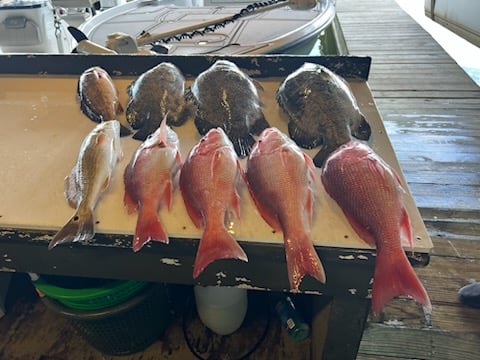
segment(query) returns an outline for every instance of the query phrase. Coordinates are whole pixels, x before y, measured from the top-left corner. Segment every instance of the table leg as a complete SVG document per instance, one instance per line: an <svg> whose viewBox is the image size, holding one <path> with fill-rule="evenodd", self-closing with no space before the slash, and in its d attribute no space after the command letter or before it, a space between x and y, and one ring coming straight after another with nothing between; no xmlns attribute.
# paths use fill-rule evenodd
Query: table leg
<svg viewBox="0 0 480 360"><path fill-rule="evenodd" d="M349 297L334 297L330 305L330 312L328 320L325 343L323 347L323 355L319 352L314 352L312 348L313 359L333 360L354 360L357 354L370 306L370 299L365 299L353 296Z"/></svg>

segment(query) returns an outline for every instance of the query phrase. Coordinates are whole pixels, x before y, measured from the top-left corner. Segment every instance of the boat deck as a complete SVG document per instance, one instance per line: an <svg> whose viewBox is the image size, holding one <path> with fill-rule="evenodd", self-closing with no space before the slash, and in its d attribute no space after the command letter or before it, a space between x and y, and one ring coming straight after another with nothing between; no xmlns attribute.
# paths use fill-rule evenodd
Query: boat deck
<svg viewBox="0 0 480 360"><path fill-rule="evenodd" d="M416 270L429 292L433 304L432 325L424 325L420 308L412 300L394 300L388 305L380 318L369 317L357 359L363 360L378 359L477 359L480 352L480 311L459 304L457 290L471 280L480 280L480 89L438 44L392 0L336 0L337 12L351 55L371 55L372 63L369 84L410 188L435 246L428 266ZM0 323L0 358L17 359L109 359L88 347L82 339L76 336L64 319L56 318L36 302L26 299L24 303L15 305ZM302 346L293 346L287 341L278 342L281 332L269 333L264 346L250 358L287 358L303 359L311 356ZM165 359L192 358L185 347L181 349L166 346L164 341L164 345L151 347L143 353L117 359L159 359L159 350ZM182 336L181 332L168 334L170 340Z"/></svg>

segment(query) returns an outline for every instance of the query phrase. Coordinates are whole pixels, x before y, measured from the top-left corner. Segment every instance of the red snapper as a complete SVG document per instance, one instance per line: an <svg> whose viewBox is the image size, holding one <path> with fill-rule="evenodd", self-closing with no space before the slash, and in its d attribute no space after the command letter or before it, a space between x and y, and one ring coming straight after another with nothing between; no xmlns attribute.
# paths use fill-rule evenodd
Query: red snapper
<svg viewBox="0 0 480 360"><path fill-rule="evenodd" d="M260 213L264 219L274 230L283 232L290 287L294 291L298 291L302 279L307 273L324 284L326 279L323 267L310 237L314 200L315 167L311 158L302 151L292 140L275 128L269 128L263 131L253 148L247 162L246 176L252 197Z"/></svg>
<svg viewBox="0 0 480 360"><path fill-rule="evenodd" d="M329 155L325 162L321 177L326 191L338 204L348 220L359 236L369 244L376 247L377 251L372 297L372 310L377 315L387 302L395 296L404 295L410 296L423 305L428 314L431 310L431 304L427 292L419 280L410 264L402 247L401 239L405 237L413 248L411 224L407 210L403 202L402 197L405 191L396 172L368 146L357 141L350 141L340 147Z"/></svg>
<svg viewBox="0 0 480 360"><path fill-rule="evenodd" d="M242 173L239 161L232 144L222 129L216 128L210 130L192 149L182 167L180 174L179 185L188 214L195 225L199 228L203 228L203 232L197 252L192 276L196 279L209 264L218 259L238 259L244 261L248 261L246 254L226 228L225 224L235 217L238 219L240 215L240 200L237 190L237 186Z"/></svg>
<svg viewBox="0 0 480 360"><path fill-rule="evenodd" d="M129 213L138 212L138 217L132 247L135 252L139 251L145 244L151 240L169 243L169 238L163 226L158 217L158 210L163 204L171 208L174 179L181 165L181 157L179 151L179 142L177 134L167 125L165 117L157 130L151 135L137 148L124 172L124 180L125 188L124 203Z"/></svg>

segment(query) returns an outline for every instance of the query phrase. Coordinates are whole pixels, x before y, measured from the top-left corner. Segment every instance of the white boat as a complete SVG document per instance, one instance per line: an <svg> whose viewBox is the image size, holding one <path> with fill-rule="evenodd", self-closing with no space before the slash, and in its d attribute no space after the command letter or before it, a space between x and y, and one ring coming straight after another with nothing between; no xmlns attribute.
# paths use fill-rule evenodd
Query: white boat
<svg viewBox="0 0 480 360"><path fill-rule="evenodd" d="M85 53L147 53L152 49L157 52L180 55L221 53L225 55L283 53L308 54L318 40L318 35L323 31L337 27L333 0L272 0L256 3L234 0L136 0L127 3L123 0L1 0L0 5L0 52L9 53L69 53L73 50ZM79 26L75 33L84 39L73 38L67 25ZM102 3L100 12L92 8Z"/></svg>
<svg viewBox="0 0 480 360"><path fill-rule="evenodd" d="M480 0L425 0L424 5L426 16L450 30L466 40L479 47L480 47Z"/></svg>
<svg viewBox="0 0 480 360"><path fill-rule="evenodd" d="M72 40L67 30L67 24L56 14L52 3L48 0L2 0L0 3L0 53L62 53L71 51L72 44Z"/></svg>
<svg viewBox="0 0 480 360"><path fill-rule="evenodd" d="M163 45L168 53L176 55L218 53L230 55L247 54L285 53L297 48L312 47L319 34L331 24L335 17L335 7L331 0L312 1L308 0L276 0L259 3L268 5L254 10L232 22L228 21L235 15L248 12L246 7L252 2L242 1L196 0L170 1L166 0L136 0L112 8L93 17L79 27L92 42L105 46L112 33L123 32L139 47L143 45L149 46L153 42ZM224 25L211 32L216 23L224 23ZM196 30L204 35L189 37ZM183 39L176 40L176 36ZM162 41L169 38L168 42Z"/></svg>

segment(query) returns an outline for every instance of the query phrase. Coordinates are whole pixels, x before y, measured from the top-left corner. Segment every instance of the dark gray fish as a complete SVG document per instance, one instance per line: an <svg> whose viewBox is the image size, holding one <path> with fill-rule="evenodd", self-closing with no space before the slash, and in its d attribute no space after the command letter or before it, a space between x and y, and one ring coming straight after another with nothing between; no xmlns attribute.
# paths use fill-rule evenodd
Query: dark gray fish
<svg viewBox="0 0 480 360"><path fill-rule="evenodd" d="M105 121L116 120L120 121L121 128L121 135L126 135L131 134L130 125L121 123L122 119L118 116L124 112L118 96L118 92L112 80L107 71L100 67L95 66L85 70L79 77L77 88L77 95L81 110L87 117L96 122L100 123Z"/></svg>
<svg viewBox="0 0 480 360"><path fill-rule="evenodd" d="M321 167L326 157L339 146L351 140L352 135L361 140L368 140L371 134L370 126L357 106L356 100L347 82L342 78L322 65L311 63L306 63L289 75L280 85L276 92L276 101L289 117L288 129L290 137L300 146L307 149L323 146L314 158L314 162L317 167Z"/></svg>
<svg viewBox="0 0 480 360"><path fill-rule="evenodd" d="M167 115L167 124L171 126L180 126L193 114L192 107L187 104L185 100L185 78L179 69L171 63L167 62L163 62L147 71L129 85L127 91L130 99L127 105L126 114L127 120L134 130L140 130L132 137L143 141L160 126L162 119Z"/></svg>
<svg viewBox="0 0 480 360"><path fill-rule="evenodd" d="M211 128L222 128L233 144L238 157L247 157L255 141L251 134L258 134L270 125L265 119L257 89L253 81L232 62L225 60L217 60L210 68L198 75L193 83L187 96L196 106L195 124L200 134L204 136Z"/></svg>

